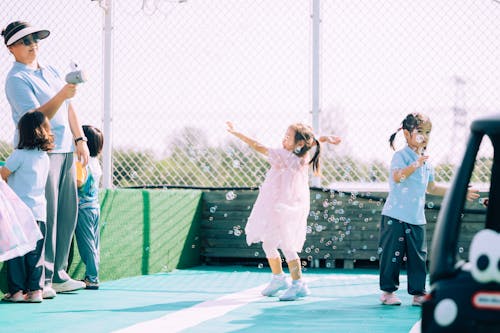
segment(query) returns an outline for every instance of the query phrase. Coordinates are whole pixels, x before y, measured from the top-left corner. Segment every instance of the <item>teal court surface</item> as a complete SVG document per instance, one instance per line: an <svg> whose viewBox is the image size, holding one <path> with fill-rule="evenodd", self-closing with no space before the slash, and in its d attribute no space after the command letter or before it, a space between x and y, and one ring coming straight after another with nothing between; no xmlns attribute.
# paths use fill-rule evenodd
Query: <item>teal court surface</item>
<svg viewBox="0 0 500 333"><path fill-rule="evenodd" d="M373 269L305 269L304 278L312 292L312 296L293 302L280 302L277 297L264 297L259 294L270 278L269 269L243 266L200 266L194 268L104 282L97 291L85 290L63 294L39 304L26 304L0 303L0 332L54 332L87 333L112 332L128 333L135 332L282 332L338 332L342 333L409 332L420 318L420 308L411 306L411 298L406 291L406 276L402 274L399 295L403 302L402 306L384 306L379 303L378 272Z"/></svg>

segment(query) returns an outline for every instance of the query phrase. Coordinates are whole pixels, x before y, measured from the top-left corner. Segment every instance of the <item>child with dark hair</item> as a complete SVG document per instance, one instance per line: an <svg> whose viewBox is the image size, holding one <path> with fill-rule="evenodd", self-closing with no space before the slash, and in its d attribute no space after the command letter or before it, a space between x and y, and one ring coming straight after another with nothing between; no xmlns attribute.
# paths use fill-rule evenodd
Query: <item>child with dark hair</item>
<svg viewBox="0 0 500 333"><path fill-rule="evenodd" d="M410 113L405 117L400 128L390 136L389 141L391 148L395 151L394 142L397 132L402 131L406 140L406 146L395 152L391 161L389 182L390 188L388 196L383 208L380 226L380 237L378 250L380 258L380 288L383 292L380 298L381 303L385 305L401 305L401 301L395 293L399 286L399 273L405 256L408 279L408 293L413 296L412 305L420 307L425 299L426 263L427 255L426 232L425 228L426 220L424 210L426 193L441 196L445 195L447 188L441 185L436 184L434 178L434 170L430 164L426 152L432 127L432 123L428 117L420 113ZM480 196L475 189L468 189L467 200L476 200Z"/></svg>
<svg viewBox="0 0 500 333"><path fill-rule="evenodd" d="M24 114L20 119L18 125L19 142L16 148L6 161L5 166L0 169L0 175L25 204L30 208L44 238L38 241L34 250L22 256L7 261L7 275L9 291L2 300L12 302L28 302L37 303L42 302L42 290L44 286L44 258L43 253L46 230L47 206L45 195L45 188L49 170L49 158L47 152L54 148L54 140L48 119L44 114L38 111L32 111Z"/></svg>
<svg viewBox="0 0 500 333"><path fill-rule="evenodd" d="M338 136L322 136L316 139L311 127L300 123L290 125L287 130L282 141L282 148L271 149L235 130L231 122L227 122L227 130L259 153L266 155L271 166L261 187L245 228L247 244L262 242L262 246L272 272L272 277L268 286L260 293L264 296L274 296L282 290L286 291L279 297L280 301L293 301L310 294L309 288L302 279L301 263L298 255L301 251L306 238L307 220L310 207L309 172L310 165L315 174L319 175L320 143L340 144L341 140ZM288 282L282 268L282 260L278 249L282 252L287 262L292 283ZM309 156L311 149L315 152Z"/></svg>
<svg viewBox="0 0 500 333"><path fill-rule="evenodd" d="M87 142L90 154L89 162L85 168L81 163L77 161L77 182L79 203L78 206L78 218L75 233L78 247L80 255L86 267L85 277L83 281L86 285L86 289L99 289L99 283L98 275L99 269L99 223L100 209L98 197L100 179L102 175L102 170L98 159L103 147L103 134L99 129L89 125L83 125L83 130L88 141Z"/></svg>

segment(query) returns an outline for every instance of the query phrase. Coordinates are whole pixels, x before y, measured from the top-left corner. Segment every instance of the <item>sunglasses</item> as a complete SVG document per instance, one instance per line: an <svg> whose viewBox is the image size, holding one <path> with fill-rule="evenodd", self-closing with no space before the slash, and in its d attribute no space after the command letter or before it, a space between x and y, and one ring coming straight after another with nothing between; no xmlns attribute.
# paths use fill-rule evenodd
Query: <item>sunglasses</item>
<svg viewBox="0 0 500 333"><path fill-rule="evenodd" d="M36 44L41 39L37 36L39 35L35 33L36 34L31 34L24 37L18 41L13 44L15 45L19 45L23 44L26 46L30 46L30 45L35 43Z"/></svg>

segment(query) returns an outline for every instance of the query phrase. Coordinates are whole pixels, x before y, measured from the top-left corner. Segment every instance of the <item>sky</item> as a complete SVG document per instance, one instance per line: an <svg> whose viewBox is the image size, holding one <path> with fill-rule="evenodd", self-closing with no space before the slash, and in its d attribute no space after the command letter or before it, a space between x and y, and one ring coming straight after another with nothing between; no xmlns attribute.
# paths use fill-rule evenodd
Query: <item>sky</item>
<svg viewBox="0 0 500 333"><path fill-rule="evenodd" d="M212 144L225 143L230 139L225 130L225 120L231 120L243 131L256 137L268 145L278 145L288 124L296 121L311 122L311 47L311 1L218 0L214 1L188 0L184 2L131 0L126 2L114 1L113 104L113 141L115 146L152 150L160 156L171 141L187 126L199 128L200 136ZM466 136L468 124L477 116L498 112L500 68L500 4L492 0L431 0L409 1L388 0L372 1L365 0L335 1L321 1L320 60L321 131L332 131L344 137L344 143L335 150L340 154L350 154L365 159L389 162L392 153L387 144L388 136L396 130L407 112L427 112L434 124L429 150L439 160L457 156ZM41 2L20 0L0 3L0 23L4 26L21 12L23 18L49 28L53 34L43 44L42 59L55 64L64 72L69 70L69 62L76 59L89 74L89 82L82 85L73 101L84 123L102 125L102 12L97 2L79 0L68 4L53 0ZM5 98L0 97L0 139L11 137L10 114ZM0 82L8 70L12 61L6 51L0 53ZM465 126L456 126L452 111L454 106L466 109ZM460 77L465 84L456 84L455 77Z"/></svg>

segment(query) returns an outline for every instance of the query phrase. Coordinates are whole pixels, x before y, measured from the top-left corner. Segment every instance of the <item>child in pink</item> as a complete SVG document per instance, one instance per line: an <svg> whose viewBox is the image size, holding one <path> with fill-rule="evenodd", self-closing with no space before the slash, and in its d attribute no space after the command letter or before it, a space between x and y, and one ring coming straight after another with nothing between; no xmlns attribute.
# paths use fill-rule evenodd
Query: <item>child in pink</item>
<svg viewBox="0 0 500 333"><path fill-rule="evenodd" d="M291 301L310 294L308 287L302 280L300 260L298 254L302 250L306 237L307 219L310 207L309 174L309 166L312 165L313 172L319 174L320 141L335 144L340 143L341 139L335 136L323 136L318 139L314 137L311 127L301 124L293 124L289 126L282 142L282 148L271 149L235 130L232 123L227 122L228 131L247 144L254 150L267 156L271 167L260 189L245 229L248 244L261 242L273 275L270 283L261 293L265 296L273 296L282 290L286 290L280 297L280 301ZM282 269L281 256L277 249L281 250L287 262L293 284L289 284ZM313 157L309 159L309 149L316 147Z"/></svg>
<svg viewBox="0 0 500 333"><path fill-rule="evenodd" d="M9 260L13 258L21 256L35 249L38 240L42 239L42 235L39 229L35 219L30 209L26 205L14 192L0 176L0 262Z"/></svg>

